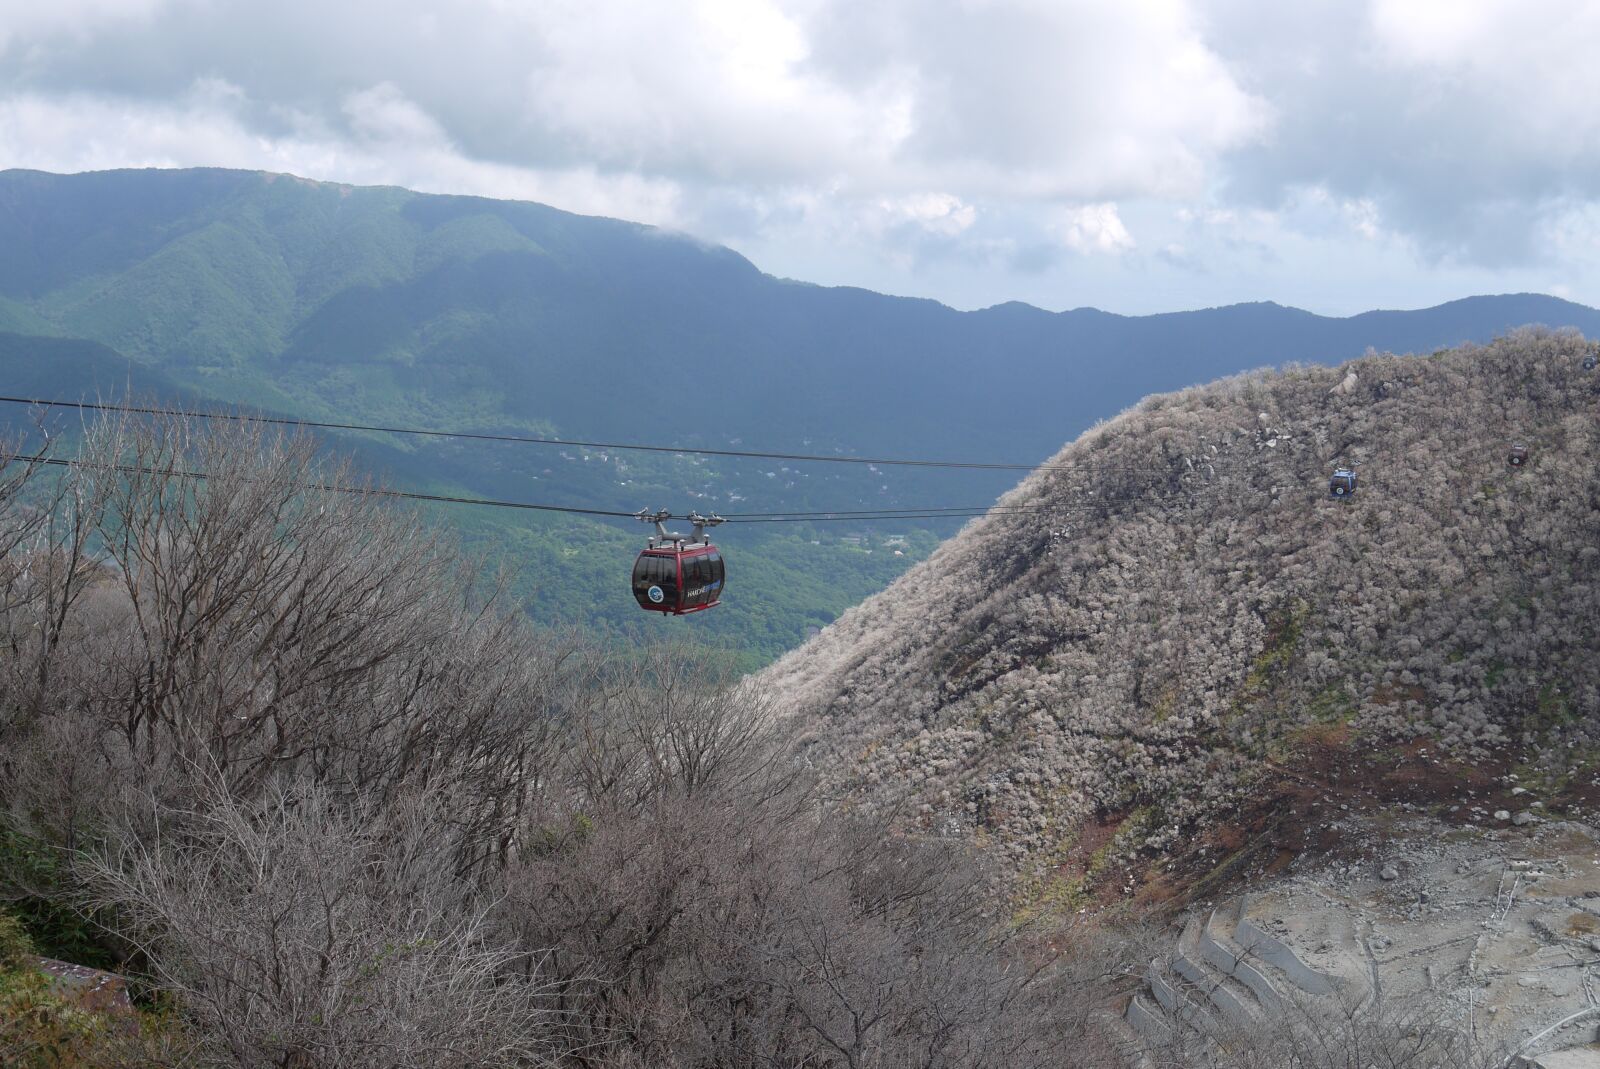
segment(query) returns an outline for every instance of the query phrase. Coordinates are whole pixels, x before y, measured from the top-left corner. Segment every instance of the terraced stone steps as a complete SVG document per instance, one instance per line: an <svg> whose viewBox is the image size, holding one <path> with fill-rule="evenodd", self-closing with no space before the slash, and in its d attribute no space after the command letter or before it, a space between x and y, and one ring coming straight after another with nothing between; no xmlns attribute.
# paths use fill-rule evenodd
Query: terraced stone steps
<svg viewBox="0 0 1600 1069"><path fill-rule="evenodd" d="M1575 1048L1551 1053L1531 1059L1520 1059L1521 1065L1514 1065L1514 1069L1600 1069L1600 1047L1591 1045L1583 1048Z"/></svg>
<svg viewBox="0 0 1600 1069"><path fill-rule="evenodd" d="M1096 1017L1096 1022L1116 1049L1124 1064L1135 1066L1139 1069L1154 1069L1155 1064L1150 1055L1151 1048L1159 1047L1166 1037L1164 1033L1159 1033L1154 1037L1148 1037L1141 1033L1133 1023L1136 1015L1129 1013L1124 1017L1108 1012Z"/></svg>
<svg viewBox="0 0 1600 1069"><path fill-rule="evenodd" d="M1202 935L1210 920L1191 917L1178 941L1177 953L1172 962L1172 970L1198 991L1224 1016L1237 1025L1252 1026L1266 1019L1265 1009L1256 995L1237 978L1230 967L1218 967L1213 961L1222 959L1216 955L1208 955L1201 949Z"/></svg>
<svg viewBox="0 0 1600 1069"><path fill-rule="evenodd" d="M1138 996L1131 1000L1124 1015L1134 1030L1154 1043L1169 1036L1174 1028L1191 1030L1205 1037L1222 1035L1227 1025L1250 1027L1280 1021L1293 998L1359 997L1365 993L1344 992L1347 985L1303 962L1291 947L1249 920L1247 897L1227 907L1187 920L1169 967L1155 959L1145 973L1151 1001Z"/></svg>
<svg viewBox="0 0 1600 1069"><path fill-rule="evenodd" d="M1283 995L1264 970L1255 963L1233 937L1244 903L1242 899L1231 908L1212 912L1198 933L1198 952L1214 968L1235 979L1251 992L1261 1008L1269 1013L1274 1013L1286 1007Z"/></svg>
<svg viewBox="0 0 1600 1069"><path fill-rule="evenodd" d="M1162 1009L1158 1006L1152 1005L1143 993L1136 993L1131 999L1125 1012L1124 1019L1137 1034L1152 1045L1163 1045L1171 1039L1172 1033L1171 1027Z"/></svg>

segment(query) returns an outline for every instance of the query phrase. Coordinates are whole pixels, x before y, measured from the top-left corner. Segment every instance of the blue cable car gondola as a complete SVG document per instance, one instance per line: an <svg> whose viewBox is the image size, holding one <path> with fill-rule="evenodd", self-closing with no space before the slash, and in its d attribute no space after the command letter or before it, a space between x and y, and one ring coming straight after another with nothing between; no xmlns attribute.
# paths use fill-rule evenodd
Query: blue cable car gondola
<svg viewBox="0 0 1600 1069"><path fill-rule="evenodd" d="M1352 468L1341 467L1336 469L1330 479L1329 486L1330 497L1344 499L1355 494L1357 486L1357 475Z"/></svg>
<svg viewBox="0 0 1600 1069"><path fill-rule="evenodd" d="M1600 366L1600 357L1593 353L1586 355L1582 363L1584 370L1589 371L1595 370L1597 366Z"/></svg>

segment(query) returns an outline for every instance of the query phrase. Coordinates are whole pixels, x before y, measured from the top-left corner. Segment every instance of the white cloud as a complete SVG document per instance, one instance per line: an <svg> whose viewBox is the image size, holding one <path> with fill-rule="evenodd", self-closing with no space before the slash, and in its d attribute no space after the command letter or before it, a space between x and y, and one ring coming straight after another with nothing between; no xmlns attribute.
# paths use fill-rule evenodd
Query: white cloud
<svg viewBox="0 0 1600 1069"><path fill-rule="evenodd" d="M1489 148L1497 143L1541 150L1552 163L1596 152L1592 137L1600 131L1600 117L1593 105L1600 91L1600 71L1593 58L1600 43L1600 5L1565 0L1374 0L1370 14L1372 33L1379 54L1398 71L1414 76L1415 95L1397 102L1403 110L1466 107L1476 116L1482 139L1459 147Z"/></svg>
<svg viewBox="0 0 1600 1069"><path fill-rule="evenodd" d="M1573 0L1304 0L1126 0L466 0L444 7L421 0L278 0L268 5L179 0L0 0L0 164L71 170L119 166L215 164L291 171L318 178L542 200L565 208L666 224L744 249L771 271L913 291L938 283L941 296L972 305L1027 291L1073 305L1091 263L1138 273L1185 265L1191 276L1173 299L1195 299L1192 285L1273 285L1297 270L1317 280L1333 247L1437 272L1449 265L1587 278L1550 266L1562 256L1600 264L1592 223L1600 194L1600 7ZM1375 298L1393 304L1393 284L1372 282Z"/></svg>
<svg viewBox="0 0 1600 1069"><path fill-rule="evenodd" d="M1539 238L1553 249L1559 262L1570 263L1593 262L1600 257L1600 204L1567 202L1563 204L1546 206L1547 220L1541 229Z"/></svg>
<svg viewBox="0 0 1600 1069"><path fill-rule="evenodd" d="M1066 246L1080 253L1118 254L1133 249L1136 243L1121 219L1116 205L1112 203L1096 203L1063 210L1056 226L1056 231Z"/></svg>
<svg viewBox="0 0 1600 1069"><path fill-rule="evenodd" d="M1391 57L1402 62L1443 66L1504 67L1507 57L1514 61L1532 52L1561 48L1564 43L1592 38L1600 24L1600 13L1593 5L1565 0L1371 0L1370 19L1376 41Z"/></svg>
<svg viewBox="0 0 1600 1069"><path fill-rule="evenodd" d="M363 136L371 123L434 121L467 155L522 167L578 164L700 183L831 186L852 197L899 196L940 189L968 201L990 194L1077 201L1197 190L1221 154L1262 134L1268 113L1207 46L1186 0L1051 0L710 0L674 4L616 0L549 0L536 4L465 0L443 18L424 0L349 0L333 7L305 0L251 6L141 0L81 0L48 23L26 21L0 53L0 92L86 91L169 101L200 77L223 79L260 104L294 109ZM111 5L142 13L132 22L103 17ZM42 62L19 62L34 43L51 47ZM392 102L408 101L416 110L400 116Z"/></svg>
<svg viewBox="0 0 1600 1069"><path fill-rule="evenodd" d="M1234 153L1221 166L1230 198L1276 207L1315 186L1340 201L1369 204L1385 235L1405 237L1426 266L1454 260L1503 267L1549 257L1537 238L1563 203L1600 201L1600 92L1600 7L1582 0L1372 0L1356 5L1338 0L1312 0L1292 5L1217 4L1207 34L1230 68L1274 103L1277 120L1269 136Z"/></svg>
<svg viewBox="0 0 1600 1069"><path fill-rule="evenodd" d="M1286 215L1302 230L1308 233L1336 232L1342 234L1354 233L1367 240L1375 240L1384 236L1378 205L1369 197L1354 198L1342 197L1324 186L1316 185L1291 191L1285 199L1285 213L1251 213L1278 226ZM1227 214L1229 224L1237 221L1232 212Z"/></svg>
<svg viewBox="0 0 1600 1069"><path fill-rule="evenodd" d="M1510 7L1527 7L1527 0L1519 0L1515 3L1480 3L1469 0L1374 0L1369 11L1376 39L1393 55L1409 62L1435 62L1456 60L1480 44L1485 33Z"/></svg>
<svg viewBox="0 0 1600 1069"><path fill-rule="evenodd" d="M953 237L971 228L977 217L975 207L964 203L956 196L946 193L921 193L890 199L880 199L875 206L880 216L879 226L886 222L892 225L910 223L932 234Z"/></svg>
<svg viewBox="0 0 1600 1069"><path fill-rule="evenodd" d="M124 22L149 18L168 4L171 0L0 0L0 50L6 49L12 42L37 43L59 36L83 39Z"/></svg>
<svg viewBox="0 0 1600 1069"><path fill-rule="evenodd" d="M1268 128L1268 109L1261 99L1245 91L1203 40L1188 4L1170 0L1135 0L1118 4L1032 0L889 0L877 4L823 3L810 20L817 44L811 62L842 84L867 88L892 78L905 92L905 136L869 163L888 177L955 190L965 197L996 196L1073 200L1196 192L1220 154L1260 136Z"/></svg>
<svg viewBox="0 0 1600 1069"><path fill-rule="evenodd" d="M1379 212L1373 200L1368 197L1345 201L1340 207L1355 231L1370 240L1379 237L1381 233Z"/></svg>
<svg viewBox="0 0 1600 1069"><path fill-rule="evenodd" d="M718 180L824 178L885 139L894 140L897 109L892 90L851 94L805 68L810 47L801 24L770 0L707 0L681 5L642 5L621 0L566 0L529 9L526 28L538 42L538 61L520 78L524 121L567 146L602 163L670 173L692 173Z"/></svg>
<svg viewBox="0 0 1600 1069"><path fill-rule="evenodd" d="M202 80L181 101L160 104L84 95L48 98L25 93L0 100L0 160L6 165L59 171L204 165L270 170L361 184L393 184L424 191L462 193L554 203L575 211L671 226L681 223L681 188L669 181L632 174L603 174L592 167L534 168L492 163L466 157L451 143L437 123L390 86L376 86L349 96L348 111L362 135L354 140L338 135L314 116L286 114L287 134L266 135L240 119L248 104L236 87L214 80Z"/></svg>
<svg viewBox="0 0 1600 1069"><path fill-rule="evenodd" d="M448 143L448 137L438 122L405 96L393 83L385 82L347 95L342 102L341 110L350 120L355 133L364 141L399 142L439 145Z"/></svg>

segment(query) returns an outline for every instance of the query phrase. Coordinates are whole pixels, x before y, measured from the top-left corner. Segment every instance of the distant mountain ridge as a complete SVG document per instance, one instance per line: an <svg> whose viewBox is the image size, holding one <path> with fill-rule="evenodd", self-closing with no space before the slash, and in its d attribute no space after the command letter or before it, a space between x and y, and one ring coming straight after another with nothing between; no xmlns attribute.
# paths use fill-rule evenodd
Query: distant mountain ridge
<svg viewBox="0 0 1600 1069"><path fill-rule="evenodd" d="M636 224L577 216L540 205L337 185L251 171L111 171L69 176L0 171L0 329L87 338L227 395L313 412L430 414L540 424L560 419L564 432L703 442L755 435L785 449L808 437L847 449L924 453L958 434L969 452L1019 461L1045 455L1060 442L1062 423L1086 424L1152 391L1197 383L1252 366L1347 359L1367 348L1423 352L1535 322L1600 332L1600 311L1534 294L1465 299L1430 309L1330 318L1265 302L1133 318L1084 308L1055 314L1015 303L962 313L932 301L791 283L765 275L735 252ZM667 383L662 369L682 365L683 380Z"/></svg>
<svg viewBox="0 0 1600 1069"><path fill-rule="evenodd" d="M123 359L142 387L309 418L423 427L524 431L561 437L776 451L1032 462L1139 397L1285 361L1340 362L1368 349L1423 352L1535 322L1600 333L1600 311L1534 294L1465 299L1432 309L1331 318L1266 303L1132 318L1085 308L1056 314L1016 303L963 313L931 301L774 279L731 250L638 224L575 215L542 205L327 183L258 172L200 169L84 173L0 172L0 333L10 333L0 377L43 382L38 366L69 341L95 346L101 365ZM647 507L751 512L982 504L1011 484L1006 475L643 457L578 450L495 449L371 436L354 440L399 484L626 511ZM837 526L785 533L745 525L739 542L764 565L754 588L733 575L725 608L687 626L754 643L770 657L902 567L837 551ZM595 579L624 569L632 531L597 528L580 556L558 554L544 536L552 522L505 518L477 523L499 545L507 524L530 533L514 550L519 567L537 568L533 612L628 623L637 615L623 586L591 588ZM87 389L63 363L51 379L67 397ZM950 528L924 524L925 542Z"/></svg>

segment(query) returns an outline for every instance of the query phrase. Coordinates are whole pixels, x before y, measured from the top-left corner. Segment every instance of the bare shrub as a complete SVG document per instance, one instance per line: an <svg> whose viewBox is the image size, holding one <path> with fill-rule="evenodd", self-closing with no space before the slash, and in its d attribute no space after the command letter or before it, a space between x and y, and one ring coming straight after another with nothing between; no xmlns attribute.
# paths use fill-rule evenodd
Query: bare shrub
<svg viewBox="0 0 1600 1069"><path fill-rule="evenodd" d="M164 989L177 994L205 1034L239 1067L460 1067L551 1064L549 993L535 971L510 969L516 951L493 938L485 901L454 874L452 832L437 816L442 799L428 796L363 808L344 807L317 789L276 789L252 805L217 798L201 812L165 811L159 832L147 842L125 842L118 854L99 857L90 873L105 909L125 918L125 933L138 940Z"/></svg>
<svg viewBox="0 0 1600 1069"><path fill-rule="evenodd" d="M1030 942L993 912L993 874L978 868L964 845L886 837L882 824L840 817L822 806L792 758L760 692L679 649L648 651L624 670L582 688L591 701L571 709L545 803L507 870L500 916L522 945L545 950L545 974L555 981L566 1045L581 1065L788 1066L1060 1066L1062 1037L1074 1035L1081 1049L1101 1049L1088 1017L1099 1003L1061 981L1068 967L1041 942Z"/></svg>
<svg viewBox="0 0 1600 1069"><path fill-rule="evenodd" d="M1149 1043L1144 1052L1159 1069L1389 1069L1503 1069L1506 1054L1477 1043L1436 992L1383 999L1360 1009L1334 998L1290 997L1269 1016L1251 1024L1209 1016L1201 1029L1175 1030L1166 1041Z"/></svg>
<svg viewBox="0 0 1600 1069"><path fill-rule="evenodd" d="M571 642L531 639L526 624L477 584L472 571L413 514L391 509L380 495L331 490L361 484L345 466L319 464L308 442L250 426L216 428L175 418L151 423L116 421L95 429L53 497L60 520L31 520L32 539L21 567L14 559L0 628L12 647L0 688L10 718L0 725L12 753L63 756L66 761L7 762L13 798L55 802L24 807L67 819L50 834L74 843L78 826L66 799L85 799L84 784L122 783L164 803L187 805L205 788L251 799L282 775L307 777L335 794L371 797L447 787L458 800L455 817L475 830L461 839L465 869L500 851L537 774L551 721L549 703ZM60 772L54 788L37 773L42 768Z"/></svg>

